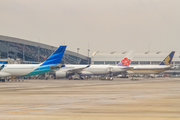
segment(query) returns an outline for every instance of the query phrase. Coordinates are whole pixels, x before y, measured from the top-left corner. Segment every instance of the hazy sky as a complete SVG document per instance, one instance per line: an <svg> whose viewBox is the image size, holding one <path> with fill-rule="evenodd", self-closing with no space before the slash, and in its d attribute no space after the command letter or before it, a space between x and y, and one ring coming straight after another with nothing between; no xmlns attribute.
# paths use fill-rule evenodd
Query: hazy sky
<svg viewBox="0 0 180 120"><path fill-rule="evenodd" d="M127 51L133 49L139 51L148 51L148 42L150 45L150 51L169 51L173 50L180 51L180 0L0 0L0 34L29 40L38 42L38 38L41 43L49 44L58 47L59 45L66 44L68 49L76 52L77 48L80 48L79 53L87 55L88 43L92 54L95 51Z"/></svg>

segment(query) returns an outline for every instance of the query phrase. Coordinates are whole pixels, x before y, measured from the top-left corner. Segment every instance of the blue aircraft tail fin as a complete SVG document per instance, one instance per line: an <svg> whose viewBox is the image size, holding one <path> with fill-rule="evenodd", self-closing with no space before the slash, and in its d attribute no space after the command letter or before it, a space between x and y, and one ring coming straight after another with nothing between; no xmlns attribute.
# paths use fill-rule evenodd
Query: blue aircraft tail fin
<svg viewBox="0 0 180 120"><path fill-rule="evenodd" d="M46 65L55 65L60 63L65 51L67 46L60 46L48 59L41 64L41 66Z"/></svg>
<svg viewBox="0 0 180 120"><path fill-rule="evenodd" d="M159 65L171 65L175 52L176 51L172 51Z"/></svg>

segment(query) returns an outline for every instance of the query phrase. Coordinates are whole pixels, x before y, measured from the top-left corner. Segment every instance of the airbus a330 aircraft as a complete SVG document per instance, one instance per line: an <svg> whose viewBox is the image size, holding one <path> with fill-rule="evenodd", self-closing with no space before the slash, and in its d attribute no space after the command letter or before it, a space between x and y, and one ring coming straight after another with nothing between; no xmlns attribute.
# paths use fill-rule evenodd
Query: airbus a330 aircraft
<svg viewBox="0 0 180 120"><path fill-rule="evenodd" d="M15 77L18 76L28 76L41 74L52 71L53 70L57 69L61 67L60 63L65 51L66 47L67 46L60 46L47 60L40 64L2 64L0 68L0 75L1 81L5 82L5 79L1 79L3 78L15 76Z"/></svg>
<svg viewBox="0 0 180 120"><path fill-rule="evenodd" d="M131 65L129 66L134 68L133 69L128 71L128 74L151 74L163 72L172 68L171 64L175 53L175 51L173 51L158 65Z"/></svg>
<svg viewBox="0 0 180 120"><path fill-rule="evenodd" d="M76 75L83 76L99 75L116 74L120 74L122 72L126 71L130 69L133 69L129 67L129 65L133 56L134 51L130 51L124 59L115 66L116 65L87 65L89 66L85 65L66 65L62 66L60 70L56 71L56 77L65 78L65 77L69 77L71 75L78 74Z"/></svg>

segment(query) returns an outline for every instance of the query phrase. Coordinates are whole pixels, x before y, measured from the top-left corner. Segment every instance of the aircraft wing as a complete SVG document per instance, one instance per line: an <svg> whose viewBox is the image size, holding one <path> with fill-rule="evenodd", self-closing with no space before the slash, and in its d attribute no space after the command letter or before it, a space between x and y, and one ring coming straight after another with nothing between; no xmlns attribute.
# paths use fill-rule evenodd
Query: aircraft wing
<svg viewBox="0 0 180 120"><path fill-rule="evenodd" d="M173 70L174 69L176 68L172 65L170 65L169 69Z"/></svg>
<svg viewBox="0 0 180 120"><path fill-rule="evenodd" d="M67 72L76 73L80 73L82 70L87 68L91 66L89 64L88 66L80 68L75 68L67 71Z"/></svg>

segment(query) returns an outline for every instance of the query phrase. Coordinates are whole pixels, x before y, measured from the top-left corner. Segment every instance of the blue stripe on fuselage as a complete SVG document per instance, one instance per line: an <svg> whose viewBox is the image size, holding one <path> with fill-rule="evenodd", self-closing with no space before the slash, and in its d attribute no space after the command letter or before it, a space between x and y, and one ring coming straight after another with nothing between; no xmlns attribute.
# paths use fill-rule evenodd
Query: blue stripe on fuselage
<svg viewBox="0 0 180 120"><path fill-rule="evenodd" d="M43 65L45 66L40 66L33 71L26 75L23 76L28 76L41 74L52 71L52 69L50 69L50 65Z"/></svg>

